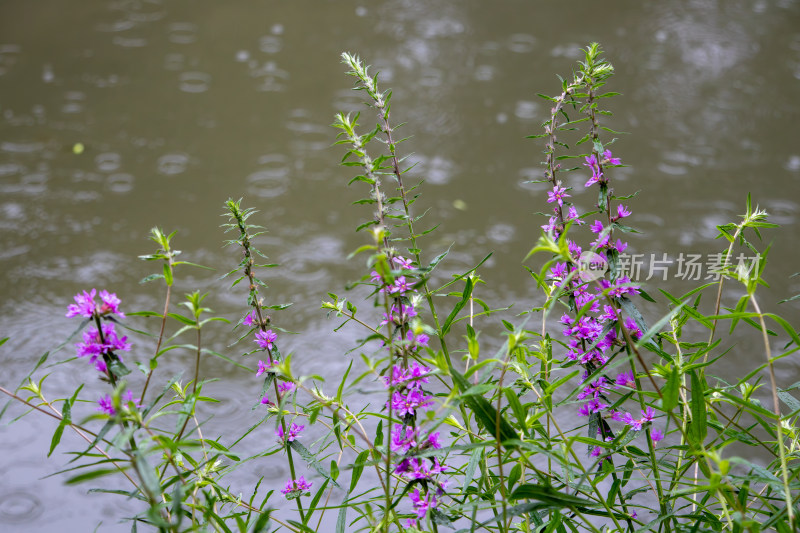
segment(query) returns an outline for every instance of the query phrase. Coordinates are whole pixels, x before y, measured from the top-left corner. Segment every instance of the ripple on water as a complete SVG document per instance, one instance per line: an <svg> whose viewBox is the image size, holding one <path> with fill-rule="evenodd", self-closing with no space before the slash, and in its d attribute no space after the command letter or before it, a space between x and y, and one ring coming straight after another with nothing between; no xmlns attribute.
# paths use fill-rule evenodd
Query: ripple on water
<svg viewBox="0 0 800 533"><path fill-rule="evenodd" d="M194 43L197 39L197 25L189 22L178 22L170 25L168 31L170 41L177 44L189 44Z"/></svg>
<svg viewBox="0 0 800 533"><path fill-rule="evenodd" d="M337 112L352 113L361 111L363 108L363 103L365 100L363 92L357 91L350 89L342 89L335 92L333 100L333 107Z"/></svg>
<svg viewBox="0 0 800 533"><path fill-rule="evenodd" d="M117 35L112 39L112 43L118 46L126 48L138 48L146 46L148 41L145 37L131 36L127 36Z"/></svg>
<svg viewBox="0 0 800 533"><path fill-rule="evenodd" d="M7 141L0 143L0 150L15 153L31 153L40 151L44 148L44 144L40 142L16 142Z"/></svg>
<svg viewBox="0 0 800 533"><path fill-rule="evenodd" d="M536 43L536 38L530 34L522 33L518 33L510 35L507 41L507 46L510 51L518 53L528 53L534 50Z"/></svg>
<svg viewBox="0 0 800 533"><path fill-rule="evenodd" d="M179 87L181 91L189 93L199 93L206 92L209 88L211 81L211 75L207 73L196 71L184 72L179 75Z"/></svg>
<svg viewBox="0 0 800 533"><path fill-rule="evenodd" d="M161 174L169 176L181 174L185 171L189 161L189 157L185 154L167 154L160 157L157 164L157 172Z"/></svg>
<svg viewBox="0 0 800 533"><path fill-rule="evenodd" d="M293 147L297 149L301 154L307 151L314 151L325 150L331 145L331 139L329 129L321 125L319 121L315 121L307 110L301 109L296 109L290 112L290 118L286 125L287 129L293 132L295 137L292 141Z"/></svg>
<svg viewBox="0 0 800 533"><path fill-rule="evenodd" d="M18 57L21 51L21 47L19 45L9 44L0 44L0 76L6 74L17 63Z"/></svg>
<svg viewBox="0 0 800 533"><path fill-rule="evenodd" d="M284 194L288 188L290 171L290 168L287 155L277 154L268 154L260 157L258 161L260 169L247 176L246 180L252 193L262 198L273 198Z"/></svg>
<svg viewBox="0 0 800 533"><path fill-rule="evenodd" d="M525 120L532 120L536 118L539 106L536 102L524 100L519 100L516 104L514 113L516 117Z"/></svg>
<svg viewBox="0 0 800 533"><path fill-rule="evenodd" d="M283 44L283 40L279 37L275 35L267 35L259 38L259 49L263 52L269 54L274 54L279 52L282 48Z"/></svg>
<svg viewBox="0 0 800 533"><path fill-rule="evenodd" d="M307 283L313 281L317 281L327 278L329 274L326 265L340 263L344 258L341 239L330 236L320 235L298 245L293 246L282 255L278 261L281 267L278 271L280 275L293 281Z"/></svg>
<svg viewBox="0 0 800 533"><path fill-rule="evenodd" d="M409 157L411 164L416 164L415 171L415 175L419 175L424 179L426 183L437 185L443 185L449 183L457 170L456 164L452 160L438 156L431 157L423 156L413 155Z"/></svg>
<svg viewBox="0 0 800 533"><path fill-rule="evenodd" d="M285 90L286 86L284 82L289 80L289 72L280 68L274 61L267 61L263 65L251 67L250 76L260 81L256 88L259 92L279 92Z"/></svg>
<svg viewBox="0 0 800 533"><path fill-rule="evenodd" d="M99 171L104 172L113 172L119 168L121 160L120 154L112 152L98 154L95 158L95 163Z"/></svg>
<svg viewBox="0 0 800 533"><path fill-rule="evenodd" d="M12 523L16 524L35 521L44 511L44 505L32 491L10 487L0 491L0 521L7 523Z"/></svg>
<svg viewBox="0 0 800 533"><path fill-rule="evenodd" d="M133 189L134 178L131 174L123 173L116 173L109 176L106 181L106 188L112 192L119 193L126 193Z"/></svg>
<svg viewBox="0 0 800 533"><path fill-rule="evenodd" d="M493 65L478 65L475 69L473 73L473 78L478 81L489 81L493 79L495 75L495 69Z"/></svg>

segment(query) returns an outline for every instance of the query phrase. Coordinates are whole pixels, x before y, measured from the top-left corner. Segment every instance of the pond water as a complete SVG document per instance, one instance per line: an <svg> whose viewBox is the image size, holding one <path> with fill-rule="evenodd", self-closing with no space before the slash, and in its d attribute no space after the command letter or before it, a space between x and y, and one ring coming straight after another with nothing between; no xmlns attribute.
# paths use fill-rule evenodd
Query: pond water
<svg viewBox="0 0 800 533"><path fill-rule="evenodd" d="M343 50L360 54L393 90L393 118L411 138L400 148L416 166L409 175L426 179L416 210L432 209L423 221L442 226L424 242L428 259L454 244L442 273L464 271L492 250L478 295L498 308L513 303L518 313L539 301L521 262L537 238L546 206L544 187L524 182L541 177L542 144L524 138L537 133L550 108L536 93L554 94L588 42L600 41L617 71L608 88L624 95L608 102L615 115L608 125L622 132L613 150L629 166L614 173L618 194L642 191L630 204L639 233L629 238L634 252L672 261L662 287L679 294L699 283L677 278L677 257L722 251L714 227L742 215L748 191L783 229L764 231L764 243L773 243L762 305L800 326L800 300L779 305L777 301L800 292L798 233L800 209L800 5L794 0L591 2L553 2L453 0L376 2L330 1L108 1L76 2L7 0L0 7L0 337L11 337L0 349L3 386L14 389L42 353L61 343L77 325L63 317L73 294L89 287L106 288L120 295L125 310L159 309L162 288L138 283L154 267L135 258L156 249L146 238L152 226L179 231L173 242L186 259L218 270L180 270L176 295L197 289L212 292L205 304L234 321L246 311L244 291L216 278L240 260L236 250L222 248L222 205L230 196L260 210L253 220L269 229L258 245L281 267L265 273L270 302L295 302L293 307L272 317L297 336L285 335L281 345L303 372L324 374L334 384L353 356L345 355L360 332L345 328L337 334L319 307L321 299L363 275L364 260L346 256L368 238L352 230L371 215L366 207L349 205L366 191L346 185L352 173L337 165L343 153L331 125L335 111L361 111L362 94L353 92L338 57ZM64 475L39 479L66 466L69 457L58 452L81 443L71 434L49 461L44 460L55 424L50 418L32 416L10 427L0 425L0 531L89 531L128 531L116 520L136 507L123 499L63 486ZM216 361L204 361L204 375L221 378L208 391L225 401L209 431L225 435L253 424L260 385L253 376ZM54 398L70 394L91 370L80 360L52 368L47 384ZM238 476L246 492L260 476L281 484L287 475L280 461L264 461ZM761 361L758 347L743 339L725 368L750 368ZM217 327L207 337L212 348L236 357L229 328ZM795 357L778 365L782 386L800 380L800 365ZM177 353L158 371L191 373L191 355ZM90 379L82 398L98 397L103 385ZM575 188L574 201L587 210L594 199ZM667 309L663 302L642 310L654 319ZM154 328L154 324L134 319L135 327ZM69 348L52 360L70 357ZM257 437L271 445L272 434Z"/></svg>

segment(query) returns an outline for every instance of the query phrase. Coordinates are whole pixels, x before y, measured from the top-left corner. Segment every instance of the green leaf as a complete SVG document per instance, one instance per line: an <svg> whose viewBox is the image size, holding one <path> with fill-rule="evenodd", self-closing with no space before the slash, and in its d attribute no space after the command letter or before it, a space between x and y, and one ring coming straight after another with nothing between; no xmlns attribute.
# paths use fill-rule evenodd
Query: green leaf
<svg viewBox="0 0 800 533"><path fill-rule="evenodd" d="M779 316L772 313L766 313L763 315L772 319L781 325L781 326L797 345L800 346L800 336L795 330L786 320Z"/></svg>
<svg viewBox="0 0 800 533"><path fill-rule="evenodd" d="M600 503L589 500L576 496L560 492L551 486L536 484L523 484L513 491L509 498L510 502L525 499L534 500L542 503L544 507L577 507L575 506L587 507L598 506Z"/></svg>
<svg viewBox="0 0 800 533"><path fill-rule="evenodd" d="M52 453L60 441L65 427L71 422L71 403L68 399L64 404L62 411L62 418L52 437L49 451L46 457L50 457Z"/></svg>
<svg viewBox="0 0 800 533"><path fill-rule="evenodd" d="M507 441L514 441L518 439L517 433L504 417L500 416L498 412L490 402L481 396L470 395L461 397L475 415L476 419L483 429L492 435L499 441L503 443ZM466 379L451 366L450 371L454 381L462 393L466 392L470 387Z"/></svg>
<svg viewBox="0 0 800 533"><path fill-rule="evenodd" d="M442 326L442 336L446 335L450 328L453 321L469 300L474 286L474 281L471 277L467 277L465 287L462 293L462 297L448 316Z"/></svg>
<svg viewBox="0 0 800 533"><path fill-rule="evenodd" d="M324 469L322 467L313 454L301 443L297 440L289 441L289 446L299 454L307 464L323 477L329 480L337 487L339 487L338 483L332 479L329 473Z"/></svg>
<svg viewBox="0 0 800 533"><path fill-rule="evenodd" d="M679 399L679 395L681 383L680 374L677 366L672 365L671 372L664 387L661 389L662 397L662 408L665 412L669 412L677 406Z"/></svg>
<svg viewBox="0 0 800 533"><path fill-rule="evenodd" d="M81 483L85 481L94 479L119 472L118 468L107 468L90 471L72 477L63 482L67 485L73 485Z"/></svg>
<svg viewBox="0 0 800 533"><path fill-rule="evenodd" d="M352 492L360 479L361 475L362 475L365 462L366 462L370 452L369 450L363 450L357 457L353 464L352 469L352 473L350 487L348 492Z"/></svg>
<svg viewBox="0 0 800 533"><path fill-rule="evenodd" d="M171 269L169 265L170 264L165 263L163 266L163 276L167 285L170 286L173 284L173 278Z"/></svg>
<svg viewBox="0 0 800 533"><path fill-rule="evenodd" d="M688 436L691 443L697 447L701 446L707 435L707 418L705 396L704 397L705 387L703 381L695 370L690 371L691 381L691 410L692 418L690 423Z"/></svg>

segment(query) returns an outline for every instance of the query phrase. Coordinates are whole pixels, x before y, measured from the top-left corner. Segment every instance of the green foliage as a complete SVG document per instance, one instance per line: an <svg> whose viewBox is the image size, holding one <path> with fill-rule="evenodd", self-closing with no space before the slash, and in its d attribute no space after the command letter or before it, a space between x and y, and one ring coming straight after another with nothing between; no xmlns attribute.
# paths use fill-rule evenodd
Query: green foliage
<svg viewBox="0 0 800 533"><path fill-rule="evenodd" d="M337 324L331 329L355 328L361 333L346 373L333 385L302 370L291 353L281 354L273 313L290 305L270 303L259 269L276 267L255 244L264 228L252 223L259 211L230 198L224 205L226 245L236 249L235 267L224 275L246 303L246 311L228 332L206 304L214 295L194 289L176 306L171 295L182 265L201 266L178 260L172 234L153 227L150 236L158 250L141 258L161 265L141 282L164 281L164 309L128 313L130 335L150 336L152 352L138 346L132 357L142 376L130 371L113 352L105 353L109 396L102 414L80 385L68 399L46 397L43 364L70 341L43 355L17 391L0 390L33 411L44 411L58 419L47 456L60 447L65 430L86 440L65 470L68 484L88 483L103 477L117 478L120 488L90 490L118 494L142 504L131 525L164 531L409 531L575 532L582 531L795 531L800 493L799 383L781 387L773 364L800 351L800 335L792 321L762 310L758 289L764 285L769 248L760 251L761 230L775 227L748 196L742 220L718 226L719 239L726 243L719 278L678 296L659 290L668 310L648 328L644 309L655 300L619 275L620 251L605 247L610 270L602 280L582 280L572 240L583 220L565 213L570 203L558 204L547 232L531 236L532 288L542 291L537 306L522 313L518 325L502 320L503 336L491 339L487 322L495 310L481 298L480 270L489 255L470 269L442 281L436 267L447 261L449 249L423 251L422 244L435 227L421 231L414 213L418 184L411 186L390 113L391 91L383 89L358 56L344 53L341 60L375 113L376 126L361 134L360 115L336 114L333 126L345 151L340 163L357 173L349 182L368 191L356 204L367 213L358 227L367 241L350 255L367 264L356 285L372 287L366 303L329 292L321 307ZM544 179L536 181L566 192L559 176L596 162L598 193L592 214L608 220L596 240L637 231L612 214L612 204L637 195L615 195L607 179L619 162L607 152L618 134L600 122L609 113L601 106L618 92L604 92L615 70L592 43L556 96L540 95L552 105L544 134ZM259 409L241 435L214 435L197 407L218 402L202 392L209 378L201 373L201 362L209 355L251 374L257 356L262 401L243 396L236 401ZM287 484L266 487L262 478L250 492L232 485L229 474L268 460L285 461L291 474ZM740 378L732 378L724 360L730 352L742 349L734 334L752 334L759 342L752 369L735 369ZM561 331L598 313L594 304L607 306L612 316L597 333L570 344ZM158 361L184 353L195 357L192 378L163 376ZM96 324L127 324L103 311L94 311L71 337ZM583 360L573 352L592 353L606 337L613 338L604 361ZM239 443L251 434L264 444L254 455L244 456ZM414 390L426 393L431 405L402 409ZM732 262L739 249L758 256L751 266ZM729 307L722 300L726 283L739 293ZM225 354L208 348L208 337L225 340ZM299 435L303 425L314 428L314 439ZM588 163L566 170L561 164L577 159ZM604 406L587 409L587 394ZM129 389L144 379L139 398ZM554 324L555 311L567 317Z"/></svg>

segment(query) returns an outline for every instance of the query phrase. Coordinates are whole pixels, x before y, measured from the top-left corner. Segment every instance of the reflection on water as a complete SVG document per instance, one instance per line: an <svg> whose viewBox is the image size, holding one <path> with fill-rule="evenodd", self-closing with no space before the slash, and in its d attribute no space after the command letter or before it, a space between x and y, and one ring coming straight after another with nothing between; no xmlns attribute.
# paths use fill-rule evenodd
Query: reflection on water
<svg viewBox="0 0 800 533"><path fill-rule="evenodd" d="M345 187L353 172L336 166L343 153L330 126L335 112L361 112L362 133L377 122L338 62L342 50L361 54L393 89L392 120L406 140L399 148L411 169L407 183L425 180L414 213L433 208L421 224L442 226L424 242L431 257L453 246L439 272L440 280L471 267L491 250L496 253L482 270L481 298L500 308L516 300L533 305L530 278L520 265L544 221L534 213L546 210L540 175L541 145L523 137L537 133L550 108L536 93L555 93L587 41L600 40L618 70L608 89L625 95L608 103L615 114L608 124L620 134L613 149L629 166L615 171L615 186L620 194L642 191L630 204L642 233L631 237L631 248L639 253L705 252L721 248L714 228L741 215L747 191L786 230L764 234L773 245L764 306L800 291L800 278L790 278L800 260L793 236L800 228L800 158L795 131L800 112L796 97L800 68L800 9L796 1L642 2L634 9L578 1L574 18L565 22L556 3L402 0L391 5L321 5L311 11L300 5L202 1L186 5L150 0L74 3L68 10L51 0L42 3L6 2L0 6L0 263L3 272L0 335L12 337L1 349L5 385L15 385L36 357L72 332L61 311L77 289L111 287L134 309L156 308L160 290L137 282L151 271L133 258L152 250L145 236L153 225L180 231L175 241L187 258L227 272L239 257L219 248L221 204L231 196L262 211L253 220L269 231L257 241L280 268L264 272L270 299L296 304L273 319L302 335L287 337L284 347L304 369L336 380L360 332L346 328L335 334L318 309L320 298L365 275L363 257L345 258L369 237L351 230L370 217L369 207L348 205L368 193L358 185ZM0 530L49 532L53 523L85 531L103 519L115 531L118 500L61 489L61 478L37 479L57 469L55 463L41 464L50 442L37 439L53 430L46 421L27 419L17 430L2 430L0 471L35 462L38 468L8 473L23 482L6 486L0 497ZM207 369L227 379L208 388L225 400L215 429L223 434L259 420L254 379L215 363ZM236 290L222 289L207 300L216 312L239 319L246 299ZM54 392L71 393L83 367L70 362L53 374ZM596 200L582 190L585 174L565 176L582 211L590 210ZM219 285L214 276L186 272L180 291ZM286 475L279 463L265 459L252 471L276 480ZM782 360L781 375L800 377L800 364ZM254 454L272 436L266 433L243 445ZM690 290L683 281L669 280L672 293ZM794 300L779 310L790 317L800 303ZM36 441L29 449L7 443ZM644 308L650 319L664 309ZM224 338L217 349L232 355Z"/></svg>

